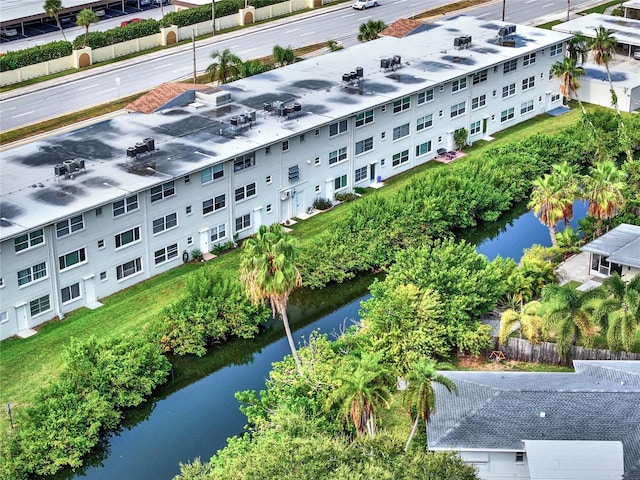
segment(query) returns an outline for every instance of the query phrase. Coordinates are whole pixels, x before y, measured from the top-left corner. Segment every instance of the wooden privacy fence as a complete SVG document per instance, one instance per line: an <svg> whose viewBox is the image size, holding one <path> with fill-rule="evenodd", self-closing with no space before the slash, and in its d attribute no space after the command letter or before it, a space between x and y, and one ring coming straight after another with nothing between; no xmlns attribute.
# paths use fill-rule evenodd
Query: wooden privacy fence
<svg viewBox="0 0 640 480"><path fill-rule="evenodd" d="M524 339L509 337L506 344L500 344L498 348L505 356L507 360L511 360L552 364L570 365L573 360L640 360L640 354L625 352L615 352L608 350L576 346L572 347L567 358L561 358L558 354L556 343L542 342L538 344L533 344L529 341ZM497 339L494 340L498 343Z"/></svg>

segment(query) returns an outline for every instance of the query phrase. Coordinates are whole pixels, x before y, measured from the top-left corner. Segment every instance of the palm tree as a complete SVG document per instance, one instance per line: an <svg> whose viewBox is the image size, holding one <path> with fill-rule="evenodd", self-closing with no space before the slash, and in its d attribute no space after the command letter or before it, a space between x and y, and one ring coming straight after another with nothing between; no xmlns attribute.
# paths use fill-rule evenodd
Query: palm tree
<svg viewBox="0 0 640 480"><path fill-rule="evenodd" d="M598 329L594 318L589 311L589 302L597 295L593 292L583 292L575 290L571 285L560 286L556 284L550 284L543 287L542 298L542 308L541 312L556 334L556 342L559 354L562 358L569 352L570 346L576 344L579 334L587 348L592 346Z"/></svg>
<svg viewBox="0 0 640 480"><path fill-rule="evenodd" d="M605 279L601 288L604 294L602 298L595 299L592 303L594 310L594 317L607 328L607 340L610 349L631 351L635 343L636 331L640 323L640 274L627 283L622 280L618 273L614 272L612 276Z"/></svg>
<svg viewBox="0 0 640 480"><path fill-rule="evenodd" d="M519 322L520 326L521 337L523 336L535 344L541 342L545 329L544 318L541 314L541 303L536 301L531 301L522 306L519 312L513 309L508 309L501 314L499 338L500 342L504 344L515 325Z"/></svg>
<svg viewBox="0 0 640 480"><path fill-rule="evenodd" d="M390 380L390 373L386 366L379 363L380 354L365 354L362 358L341 373L336 378L338 384L327 400L326 406L327 410L338 403L339 413L347 423L352 423L358 435L366 433L371 437L375 436L375 417L376 405L381 403L388 407L391 396L389 384Z"/></svg>
<svg viewBox="0 0 640 480"><path fill-rule="evenodd" d="M562 207L562 216L564 220L565 228L569 226L570 222L573 218L573 205L574 201L579 195L579 190L578 181L579 177L574 166L569 164L566 160L561 163L554 165L551 174L555 183L559 188L558 199Z"/></svg>
<svg viewBox="0 0 640 480"><path fill-rule="evenodd" d="M578 91L580 84L578 79L586 75L585 69L577 65L577 60L566 56L561 62L559 61L552 65L552 74L554 78L560 80L559 92L561 93L568 103L571 99L573 95L578 102L583 113L586 115L586 111L578 95Z"/></svg>
<svg viewBox="0 0 640 480"><path fill-rule="evenodd" d="M89 9L82 9L76 17L76 25L85 27L85 33L84 37L83 48L86 47L87 38L89 31L89 27L91 23L96 23L99 21L99 17L97 15L93 10Z"/></svg>
<svg viewBox="0 0 640 480"><path fill-rule="evenodd" d="M557 184L552 176L547 174L543 177L537 179L533 181L533 188L528 206L539 219L541 223L549 228L552 245L557 246L556 231L556 225L561 218L562 220L564 213L564 203L560 200L561 192L561 186Z"/></svg>
<svg viewBox="0 0 640 480"><path fill-rule="evenodd" d="M455 384L451 380L437 372L437 369L444 370L450 370L454 368L450 365L445 363L438 364L430 360L422 360L411 369L407 376L407 387L404 391L403 396L403 400L409 411L409 415L413 422L413 426L405 447L405 452L407 452L414 437L420 420L425 421L425 426L430 420L431 413L435 412L436 404L436 398L433 386L433 383L438 383L442 385L450 392L458 394L458 390ZM415 420L412 418L415 410Z"/></svg>
<svg viewBox="0 0 640 480"><path fill-rule="evenodd" d="M613 161L608 160L598 162L590 170L590 175L585 178L583 195L585 199L589 201L589 205L587 214L599 220L605 220L613 217L619 209L623 207L625 202L624 193L626 189L626 184L624 180L626 176L624 172L617 168Z"/></svg>
<svg viewBox="0 0 640 480"><path fill-rule="evenodd" d="M596 64L605 67L610 88L611 104L615 107L620 126L621 142L625 149L628 161L633 161L633 154L625 125L620 112L617 96L613 87L609 65L609 63L615 54L616 50L617 41L613 35L614 31L601 26L596 30L596 36L591 41L589 46Z"/></svg>
<svg viewBox="0 0 640 480"><path fill-rule="evenodd" d="M299 374L303 374L301 362L297 352L288 320L287 311L288 298L293 288L301 286L301 276L294 262L297 256L297 249L294 238L288 236L280 224L273 224L269 227L262 225L255 236L244 241L241 263L241 280L245 285L248 296L254 304L263 303L267 298L271 305L273 315L278 314L282 320L293 357Z"/></svg>
<svg viewBox="0 0 640 480"><path fill-rule="evenodd" d="M215 51L211 53L211 58L215 61L207 67L206 72L209 76L210 81L218 80L222 85L230 79L239 75L242 60L236 55L232 54L230 50L227 48L222 51Z"/></svg>
<svg viewBox="0 0 640 480"><path fill-rule="evenodd" d="M241 78L245 78L262 73L266 72L271 68L270 65L263 63L258 59L252 59L244 62L238 65L238 73Z"/></svg>
<svg viewBox="0 0 640 480"><path fill-rule="evenodd" d="M374 20L370 20L365 23L361 24L359 28L359 32L357 37L360 42L365 42L379 38L379 33L387 27L387 26L384 22L379 20L375 21Z"/></svg>
<svg viewBox="0 0 640 480"><path fill-rule="evenodd" d="M64 8L62 4L61 0L46 0L43 7L45 12L49 17L54 18L59 29L62 35L64 40L66 41L66 37L65 35L59 19L59 12Z"/></svg>
<svg viewBox="0 0 640 480"><path fill-rule="evenodd" d="M569 58L579 61L582 66L588 58L589 52L589 40L586 36L579 32L573 32L573 37L567 41L567 51Z"/></svg>
<svg viewBox="0 0 640 480"><path fill-rule="evenodd" d="M292 48L290 47L285 48L279 45L274 45L272 53L276 63L279 66L283 66L288 65L294 63L296 59L295 54Z"/></svg>

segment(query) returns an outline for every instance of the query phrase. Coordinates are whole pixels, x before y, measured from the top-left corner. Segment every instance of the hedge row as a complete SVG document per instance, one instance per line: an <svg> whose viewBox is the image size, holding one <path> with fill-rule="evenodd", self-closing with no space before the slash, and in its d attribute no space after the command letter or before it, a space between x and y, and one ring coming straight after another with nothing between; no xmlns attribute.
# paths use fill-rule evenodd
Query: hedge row
<svg viewBox="0 0 640 480"><path fill-rule="evenodd" d="M0 72L10 71L19 68L65 57L71 55L72 49L71 43L67 41L54 41L47 44L34 46L23 50L9 51L0 57Z"/></svg>
<svg viewBox="0 0 640 480"><path fill-rule="evenodd" d="M90 47L94 49L103 47L147 36L156 34L160 32L160 22L154 19L149 19L139 22L130 24L124 27L116 27L108 30L88 32L86 46ZM84 44L84 33L75 38L73 42L73 48L78 49L82 48Z"/></svg>

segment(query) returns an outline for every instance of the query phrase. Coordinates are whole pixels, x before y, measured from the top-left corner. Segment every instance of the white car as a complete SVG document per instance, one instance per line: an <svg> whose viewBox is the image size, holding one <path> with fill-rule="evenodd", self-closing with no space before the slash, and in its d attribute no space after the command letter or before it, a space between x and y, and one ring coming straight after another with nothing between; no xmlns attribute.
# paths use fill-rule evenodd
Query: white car
<svg viewBox="0 0 640 480"><path fill-rule="evenodd" d="M363 10L367 8L372 7L378 6L378 2L375 0L356 0L352 7L355 9Z"/></svg>
<svg viewBox="0 0 640 480"><path fill-rule="evenodd" d="M14 37L18 35L18 33L17 29L9 27L2 27L0 30L0 35L1 35L5 37Z"/></svg>

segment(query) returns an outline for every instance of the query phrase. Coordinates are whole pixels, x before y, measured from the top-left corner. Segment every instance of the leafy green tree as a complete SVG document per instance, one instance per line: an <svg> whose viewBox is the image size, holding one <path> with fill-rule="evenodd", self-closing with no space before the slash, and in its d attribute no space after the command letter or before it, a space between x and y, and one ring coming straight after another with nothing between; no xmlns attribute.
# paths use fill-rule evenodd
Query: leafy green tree
<svg viewBox="0 0 640 480"><path fill-rule="evenodd" d="M241 78L245 78L263 73L271 69L270 65L265 64L258 59L252 59L241 63L238 67L239 71L239 75Z"/></svg>
<svg viewBox="0 0 640 480"><path fill-rule="evenodd" d="M560 80L559 92L566 99L567 103L571 100L572 94L578 102L583 113L586 115L586 110L578 95L578 90L580 87L579 78L587 75L583 67L577 65L577 60L570 57L565 57L561 62L559 61L552 65L552 69L551 71L554 78Z"/></svg>
<svg viewBox="0 0 640 480"><path fill-rule="evenodd" d="M89 32L89 28L90 24L99 22L99 18L95 12L91 9L85 8L78 13L76 17L76 25L80 26L85 28L85 31L83 44L83 48L86 47L87 37Z"/></svg>
<svg viewBox="0 0 640 480"><path fill-rule="evenodd" d="M409 437L405 446L405 452L407 452L416 433L420 419L426 424L430 421L430 417L436 408L436 396L433 387L433 383L438 383L442 385L450 392L457 394L458 392L456 385L444 375L440 374L437 370L450 370L454 368L451 365L444 363L439 364L433 361L425 359L416 364L409 372L406 377L406 388L403 393L403 400L408 409L410 418L412 419L412 428ZM415 411L415 421L413 417Z"/></svg>
<svg viewBox="0 0 640 480"><path fill-rule="evenodd" d="M391 375L389 369L378 361L382 355L365 354L350 368L336 372L336 381L337 385L327 400L327 411L335 405L339 405L339 414L354 426L358 435L367 434L371 437L375 436L376 428L375 414L377 405L382 404L388 407L391 396L389 383Z"/></svg>
<svg viewBox="0 0 640 480"><path fill-rule="evenodd" d="M43 7L46 14L48 16L55 19L57 25L62 35L64 40L66 41L66 37L65 35L59 19L59 12L64 8L61 0L46 0Z"/></svg>
<svg viewBox="0 0 640 480"><path fill-rule="evenodd" d="M559 355L563 357L567 355L571 346L576 344L578 337L582 338L584 345L589 348L593 345L598 328L594 318L588 308L589 302L593 297L593 293L577 291L569 285L562 286L550 284L545 286L542 293L542 301L543 307L541 311L549 325L550 329L554 331Z"/></svg>
<svg viewBox="0 0 640 480"><path fill-rule="evenodd" d="M464 128L460 128L454 132L454 142L458 150L463 150L467 143L468 137L468 131Z"/></svg>
<svg viewBox="0 0 640 480"><path fill-rule="evenodd" d="M556 231L556 224L564 217L565 206L564 202L561 198L562 194L562 187L553 176L548 174L543 177L535 179L532 183L533 188L528 206L539 219L542 224L548 227L552 244L553 246L557 246Z"/></svg>
<svg viewBox="0 0 640 480"><path fill-rule="evenodd" d="M286 48L279 45L274 45L272 54L275 60L277 66L281 67L287 65L295 63L296 58L293 50L290 46Z"/></svg>
<svg viewBox="0 0 640 480"><path fill-rule="evenodd" d="M273 315L279 315L283 323L291 351L299 374L303 375L302 366L293 338L287 315L287 305L289 296L292 290L302 285L301 276L295 264L297 256L297 246L294 239L286 234L283 227L279 224L273 224L269 226L262 225L254 237L247 239L243 244L240 279L246 287L247 295L254 304L263 303L267 298L271 306Z"/></svg>
<svg viewBox="0 0 640 480"><path fill-rule="evenodd" d="M382 21L378 20L370 20L360 25L359 30L357 37L360 42L367 42L379 38L380 32L388 26Z"/></svg>
<svg viewBox="0 0 640 480"><path fill-rule="evenodd" d="M239 76L242 60L238 56L234 54L227 48L222 51L215 51L210 54L213 61L206 69L205 71L209 76L210 81L218 81L222 84L227 83L229 80Z"/></svg>
<svg viewBox="0 0 640 480"><path fill-rule="evenodd" d="M612 276L606 278L601 288L604 294L602 298L594 299L591 304L594 309L594 315L607 329L607 341L610 349L618 351L623 349L631 352L635 343L636 333L640 323L640 275L635 277L628 283L622 280L618 273L614 272Z"/></svg>
<svg viewBox="0 0 640 480"><path fill-rule="evenodd" d="M617 168L614 162L608 160L598 162L590 170L589 175L584 179L583 196L589 203L587 214L598 220L604 220L612 218L624 205L625 201L624 194L626 190L625 173L621 170Z"/></svg>
<svg viewBox="0 0 640 480"><path fill-rule="evenodd" d="M503 312L501 316L499 338L501 343L506 343L508 337L518 322L520 324L519 328L522 335L534 344L542 341L545 329L545 320L541 313L541 304L537 301L531 301L522 306L520 311L509 309Z"/></svg>

